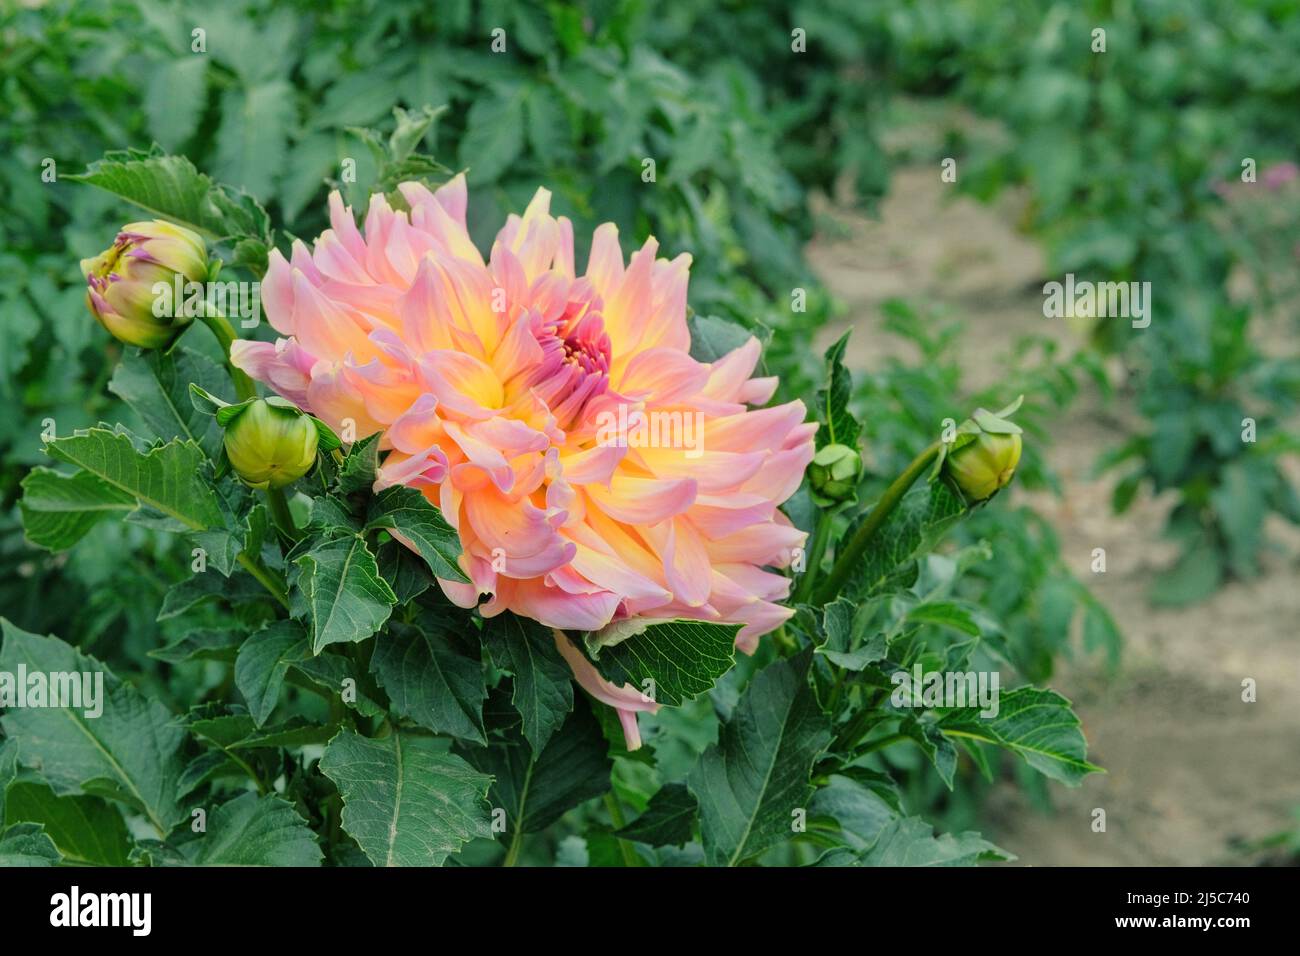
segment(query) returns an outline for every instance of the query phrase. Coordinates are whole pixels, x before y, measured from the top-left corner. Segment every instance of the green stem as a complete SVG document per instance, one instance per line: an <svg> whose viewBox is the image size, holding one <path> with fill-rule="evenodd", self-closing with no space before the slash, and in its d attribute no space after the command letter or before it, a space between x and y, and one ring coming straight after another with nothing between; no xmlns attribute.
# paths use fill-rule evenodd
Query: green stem
<svg viewBox="0 0 1300 956"><path fill-rule="evenodd" d="M616 830L622 829L625 823L621 807L617 798L612 792L607 792L604 798L604 802ZM626 867L637 867L641 865L641 861L629 841L619 838L618 843Z"/></svg>
<svg viewBox="0 0 1300 956"><path fill-rule="evenodd" d="M847 670L841 667L836 669L836 675L828 701L827 709L833 714L842 692L847 674Z"/></svg>
<svg viewBox="0 0 1300 956"><path fill-rule="evenodd" d="M251 557L242 551L237 558L238 563L266 588L271 594L285 609L289 611L289 605L286 586L275 573L264 567L258 559Z"/></svg>
<svg viewBox="0 0 1300 956"><path fill-rule="evenodd" d="M878 739L867 744L857 755L860 756L879 750L896 743L911 739L906 734L898 733L894 733Z"/></svg>
<svg viewBox="0 0 1300 956"><path fill-rule="evenodd" d="M230 349L237 336L227 319L220 315L205 315L200 318L212 332L219 342L236 391L237 397L239 401L257 397L256 385L248 375L230 363Z"/></svg>
<svg viewBox="0 0 1300 956"><path fill-rule="evenodd" d="M798 652L799 646L793 637L790 636L784 624L783 624L771 635L781 657L788 657L792 656Z"/></svg>
<svg viewBox="0 0 1300 956"><path fill-rule="evenodd" d="M811 544L807 554L807 563L803 578L798 582L791 604L805 603L810 595L828 543L833 523L833 509L824 509L819 512Z"/></svg>
<svg viewBox="0 0 1300 956"><path fill-rule="evenodd" d="M273 521L282 534L291 541L296 542L301 536L295 524L285 495L282 489L274 488L267 488L265 492L269 508Z"/></svg>
<svg viewBox="0 0 1300 956"><path fill-rule="evenodd" d="M844 548L840 549L831 571L813 597L813 604L820 606L829 602L838 594L855 566L859 564L876 532L914 482L932 463L942 446L941 441L935 441L918 455L885 491Z"/></svg>
<svg viewBox="0 0 1300 956"><path fill-rule="evenodd" d="M522 845L522 828L516 827L513 834L506 856L503 862L503 866L508 867L512 867L516 865Z"/></svg>
<svg viewBox="0 0 1300 956"><path fill-rule="evenodd" d="M248 763L237 755L229 751L225 751L226 755L244 771L256 785L258 790L259 794L265 796L270 790Z"/></svg>

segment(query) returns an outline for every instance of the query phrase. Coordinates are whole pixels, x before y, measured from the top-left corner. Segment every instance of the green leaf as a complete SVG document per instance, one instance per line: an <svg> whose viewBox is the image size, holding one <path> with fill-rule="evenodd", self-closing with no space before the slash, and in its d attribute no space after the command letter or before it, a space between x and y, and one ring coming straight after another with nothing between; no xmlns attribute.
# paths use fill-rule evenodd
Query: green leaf
<svg viewBox="0 0 1300 956"><path fill-rule="evenodd" d="M460 165L469 168L470 182L480 188L496 181L518 159L524 144L524 122L523 105L525 88L521 86L505 95L499 92L475 98L466 117L466 131L460 142L459 155Z"/></svg>
<svg viewBox="0 0 1300 956"><path fill-rule="evenodd" d="M1173 566L1159 572L1149 590L1149 598L1152 604L1161 607L1181 607L1199 602L1215 592L1221 584L1224 573L1224 560L1214 544L1207 535L1192 540L1185 548Z"/></svg>
<svg viewBox="0 0 1300 956"><path fill-rule="evenodd" d="M228 388L226 372L203 354L181 347L169 351L128 349L109 383L109 389L134 409L155 436L165 441L173 439L190 440L199 445L210 458L215 457L221 449L222 433L213 418L195 408L190 387L196 386L211 394Z"/></svg>
<svg viewBox="0 0 1300 956"><path fill-rule="evenodd" d="M166 707L118 681L102 663L53 637L35 636L0 618L5 643L0 648L0 670L16 673L20 663L30 672L103 675L102 715L87 717L89 700L68 700L82 707L12 707L0 721L6 734L20 739L23 764L34 767L57 794L94 794L123 802L144 814L162 836L185 817L185 810L176 803L177 782L184 765L180 754L186 736Z"/></svg>
<svg viewBox="0 0 1300 956"><path fill-rule="evenodd" d="M185 797L213 778L225 774L235 774L245 779L243 770L222 750L207 750L188 763L178 782L178 797Z"/></svg>
<svg viewBox="0 0 1300 956"><path fill-rule="evenodd" d="M955 743L946 736L934 722L929 720L922 721L916 715L908 713L901 721L898 730L914 742L931 763L942 780L949 790L953 790L957 761L957 752Z"/></svg>
<svg viewBox="0 0 1300 956"><path fill-rule="evenodd" d="M30 823L20 823L4 831L0 836L0 868L11 867L54 866L60 863L60 855L54 843L38 824Z"/></svg>
<svg viewBox="0 0 1300 956"><path fill-rule="evenodd" d="M808 649L794 657L777 661L760 671L747 687L730 719L722 726L718 742L703 753L686 782L700 804L701 833L708 865L735 865L791 837L792 811L807 808L813 789L809 780L812 766L831 741L831 724L818 707L807 679L813 653Z"/></svg>
<svg viewBox="0 0 1300 956"><path fill-rule="evenodd" d="M826 369L826 384L817 391L817 405L819 416L825 427L817 431L816 442L818 448L831 444L838 444L856 449L860 432L860 425L849 410L852 391L851 376L842 363L851 330L839 338L825 353Z"/></svg>
<svg viewBox="0 0 1300 956"><path fill-rule="evenodd" d="M278 703L280 690L290 665L308 656L311 652L302 626L295 621L277 620L267 625L247 639L240 648L235 665L235 682L248 705L251 716L258 728L264 723Z"/></svg>
<svg viewBox="0 0 1300 956"><path fill-rule="evenodd" d="M997 716L981 718L979 706L946 711L937 725L945 735L970 738L997 745L1019 754L1028 764L1047 776L1072 786L1077 785L1088 774L1102 769L1086 761L1087 744L1080 727L1079 719L1070 708L1069 701L1053 691L1026 686L999 695Z"/></svg>
<svg viewBox="0 0 1300 956"><path fill-rule="evenodd" d="M4 825L6 808L6 793L9 786L15 779L18 773L18 742L10 738L0 739L0 829Z"/></svg>
<svg viewBox="0 0 1300 956"><path fill-rule="evenodd" d="M843 846L857 852L864 851L872 846L886 826L899 817L896 808L877 792L863 783L838 774L831 776L827 786L818 788L808 809L808 817L813 818L828 817L837 825L832 837Z"/></svg>
<svg viewBox="0 0 1300 956"><path fill-rule="evenodd" d="M259 553L267 521L264 506L254 504L253 491L228 472L210 486L216 498L222 517L219 525L209 530L193 533L193 543L204 551L207 564L228 578L235 571L235 563L240 553L247 549L254 555ZM261 508L262 517L254 517L254 508Z"/></svg>
<svg viewBox="0 0 1300 956"><path fill-rule="evenodd" d="M217 599L223 599L233 607L252 601L267 599L267 593L258 582L249 575L238 574L226 579L214 574L202 573L183 579L167 590L156 618L159 622L178 617L202 603Z"/></svg>
<svg viewBox="0 0 1300 956"><path fill-rule="evenodd" d="M437 577L455 581L466 582L470 581L458 564L462 549L458 532L448 524L439 510L428 501L419 490L403 486L391 486L378 494L371 503L368 518L368 527L388 529L399 534L412 545Z"/></svg>
<svg viewBox="0 0 1300 956"><path fill-rule="evenodd" d="M61 551L70 548L102 520L112 515L124 516L136 510L138 504L133 496L84 471L66 475L45 467L35 467L21 481L23 494L19 504L26 539L34 545L53 551Z"/></svg>
<svg viewBox="0 0 1300 956"><path fill-rule="evenodd" d="M359 642L376 633L388 619L396 598L387 582L380 576L375 558L360 535L346 535L320 542L295 561L299 571L296 582L305 606L307 622L314 654L333 643Z"/></svg>
<svg viewBox="0 0 1300 956"><path fill-rule="evenodd" d="M9 825L25 822L39 824L54 843L62 857L69 862L81 865L126 866L132 844L126 825L120 813L110 805L95 797L70 795L60 797L47 785L36 782L19 782L10 786L3 809L3 822Z"/></svg>
<svg viewBox="0 0 1300 956"><path fill-rule="evenodd" d="M1118 664L1123 643L1123 638L1114 620L1107 609L1089 595L1089 599L1085 603L1083 622L1083 643L1085 650L1092 652L1104 651L1109 666L1113 668Z"/></svg>
<svg viewBox="0 0 1300 956"><path fill-rule="evenodd" d="M564 111L558 91L550 84L538 84L530 88L526 101L527 126L528 140L534 154L541 163L547 166L553 166L567 158L571 153L572 134L568 117Z"/></svg>
<svg viewBox="0 0 1300 956"><path fill-rule="evenodd" d="M821 628L825 639L815 647L815 653L823 655L835 665L854 671L860 671L869 664L883 659L888 651L885 632L872 626L875 619L875 608L872 603L855 603L843 598L839 598L823 608Z"/></svg>
<svg viewBox="0 0 1300 956"><path fill-rule="evenodd" d="M731 668L735 660L735 639L741 625L681 620L657 622L642 620L627 626L616 624L588 636L587 645L591 658L602 677L619 687L630 684L658 703L677 706L710 690L719 678Z"/></svg>
<svg viewBox="0 0 1300 956"><path fill-rule="evenodd" d="M365 716L375 717L386 713L386 708L378 704L368 692L366 675L357 673L355 664L348 656L326 652L294 663L291 668L291 675L300 675L310 684L328 693L331 699L342 699L345 681L350 680L356 684L356 699L352 701L343 700L343 703Z"/></svg>
<svg viewBox="0 0 1300 956"><path fill-rule="evenodd" d="M395 540L389 540L378 548L377 559L381 574L393 589L400 605L405 605L435 585L434 579L425 562L409 548Z"/></svg>
<svg viewBox="0 0 1300 956"><path fill-rule="evenodd" d="M330 495L322 495L311 500L306 528L331 538L340 534L359 533L364 530L362 525L352 514L350 505L346 500Z"/></svg>
<svg viewBox="0 0 1300 956"><path fill-rule="evenodd" d="M908 612L906 620L912 624L927 624L951 628L960 632L977 637L981 634L981 629L975 622L969 610L959 604L951 602L935 601L917 605Z"/></svg>
<svg viewBox="0 0 1300 956"><path fill-rule="evenodd" d="M745 344L755 333L732 321L714 316L692 315L688 319L688 329L691 341L690 350L691 357L702 363L712 363ZM760 334L760 342L765 338Z"/></svg>
<svg viewBox="0 0 1300 956"><path fill-rule="evenodd" d="M457 746L457 751L478 770L495 778L489 796L491 806L505 809L508 821L508 834L537 832L549 826L569 810L609 790L612 765L604 736L585 699L578 702L558 731L552 735L539 755L522 736L520 717L505 701L504 691L496 691L490 696L484 715L490 744L485 748Z"/></svg>
<svg viewBox="0 0 1300 956"><path fill-rule="evenodd" d="M619 837L655 846L682 846L693 838L694 823L698 810L698 803L684 783L670 783L664 785L651 799L645 810L636 820L616 832Z"/></svg>
<svg viewBox="0 0 1300 956"><path fill-rule="evenodd" d="M523 732L535 753L540 753L574 706L571 670L557 649L553 630L509 611L484 621L483 640L495 665L513 675L513 704L523 720Z"/></svg>
<svg viewBox="0 0 1300 956"><path fill-rule="evenodd" d="M370 491L377 477L379 440L383 432L377 432L354 443L340 467L336 482L338 493L345 496L357 492Z"/></svg>
<svg viewBox="0 0 1300 956"><path fill-rule="evenodd" d="M244 193L219 185L202 173L185 157L168 155L156 148L149 151L134 149L106 152L102 159L91 164L83 174L62 176L68 180L95 185L140 207L152 214L196 230L212 240L234 237L253 237L269 242L271 233L269 217L256 200Z"/></svg>
<svg viewBox="0 0 1300 956"><path fill-rule="evenodd" d="M258 796L252 793L245 793L217 807L208 815L206 834L200 839L184 844L181 849L192 865L216 866L319 866L324 857L314 833L292 805L277 795Z"/></svg>
<svg viewBox="0 0 1300 956"><path fill-rule="evenodd" d="M285 80L274 79L256 85L230 87L222 99L222 121L216 137L215 172L218 178L243 188L253 195L272 197L277 174L283 169L287 146L287 133L295 119L294 90Z"/></svg>
<svg viewBox="0 0 1300 956"><path fill-rule="evenodd" d="M200 629L189 632L162 647L149 650L147 656L172 664L176 664L196 660L209 660L227 662L234 662L241 642L244 638L243 634L223 628L219 629Z"/></svg>
<svg viewBox="0 0 1300 956"><path fill-rule="evenodd" d="M455 755L440 751L437 741L400 729L386 737L372 740L346 730L330 741L320 762L320 770L337 785L343 800L342 825L375 865L438 866L471 839L492 835L485 799L491 780Z"/></svg>
<svg viewBox="0 0 1300 956"><path fill-rule="evenodd" d="M146 454L139 453L127 435L102 428L77 431L72 437L53 439L45 449L53 457L79 467L117 490L136 499L139 509L130 516L145 523L160 524L172 529L203 530L220 524L222 516L214 493L203 477L204 454L194 442L175 441L153 448Z"/></svg>
<svg viewBox="0 0 1300 956"><path fill-rule="evenodd" d="M206 75L208 56L186 53L175 59L159 64L150 77L143 103L151 135L165 148L174 150L180 148L195 131L206 102Z"/></svg>
<svg viewBox="0 0 1300 956"><path fill-rule="evenodd" d="M897 818L884 827L872 847L859 858L857 865L875 867L892 867L969 866L981 861L1003 861L1015 859L1012 855L985 840L975 832L935 835L932 826L918 817Z"/></svg>
<svg viewBox="0 0 1300 956"><path fill-rule="evenodd" d="M910 587L916 578L918 557L932 549L942 537L966 512L966 506L952 491L945 481L920 482L907 492L877 530L873 543L864 556L862 567L850 580L847 589L852 591L852 596L868 596L890 586ZM852 536L857 522L846 533L846 539Z"/></svg>
<svg viewBox="0 0 1300 956"><path fill-rule="evenodd" d="M337 725L325 725L312 723L301 717L293 717L283 723L265 726L260 729L250 730L247 736L229 743L224 749L231 752L245 750L276 748L294 749L311 745L321 745L326 743L334 736L338 729Z"/></svg>
<svg viewBox="0 0 1300 956"><path fill-rule="evenodd" d="M487 693L480 654L466 651L453 629L454 622L432 619L427 626L392 624L382 640L376 643L370 667L389 696L393 712L431 730L486 745L482 708Z"/></svg>

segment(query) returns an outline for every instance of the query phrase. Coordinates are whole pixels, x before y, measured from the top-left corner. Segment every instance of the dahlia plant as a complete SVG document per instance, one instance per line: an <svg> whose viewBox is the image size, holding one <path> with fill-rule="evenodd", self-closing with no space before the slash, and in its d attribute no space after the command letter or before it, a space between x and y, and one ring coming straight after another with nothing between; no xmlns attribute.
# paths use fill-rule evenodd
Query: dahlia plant
<svg viewBox="0 0 1300 956"><path fill-rule="evenodd" d="M810 401L771 402L781 383L759 373L762 344L753 332L689 309L690 256L663 257L653 237L627 254L612 224L579 238L543 187L483 251L468 236L465 175L435 185L407 179L371 196L362 220L334 192L328 231L281 252L260 205L157 150L109 154L80 178L166 218L125 227L107 253L85 261L90 311L126 348L110 385L140 420L45 434L51 464L27 476L21 508L30 542L65 550L110 516L185 537L193 573L172 585L158 608L160 672L128 684L74 645L5 625L0 670L106 673L102 720L74 701L32 709L1 700L0 791L29 778L44 797L0 835L33 861L306 864L572 863L650 865L969 863L1008 855L975 833L941 834L908 810L894 774L919 752L948 786L1007 751L1067 785L1091 771L1078 721L1058 694L1031 686L999 691L998 623L956 595L960 575L988 546L944 552L941 535L1011 481L1022 447L1012 405L917 437L917 459L896 478L866 468L840 341L827 354L825 387ZM224 255L231 273L256 279L271 335L208 309L159 315L156 284L213 279ZM88 850L48 823L71 800L104 821L102 845ZM199 698L176 699L170 668L209 674ZM396 169L420 136L390 140Z"/></svg>

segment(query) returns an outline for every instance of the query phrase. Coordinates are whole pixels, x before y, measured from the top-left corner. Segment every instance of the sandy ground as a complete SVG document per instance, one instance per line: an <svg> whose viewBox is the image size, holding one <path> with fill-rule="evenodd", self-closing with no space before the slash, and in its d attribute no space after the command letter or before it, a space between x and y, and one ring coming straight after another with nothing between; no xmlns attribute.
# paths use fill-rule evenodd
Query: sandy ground
<svg viewBox="0 0 1300 956"><path fill-rule="evenodd" d="M1295 533L1273 526L1282 549L1266 557L1261 578L1229 585L1199 605L1181 610L1153 609L1144 598L1153 574L1175 556L1159 533L1171 501L1141 496L1123 518L1109 512L1112 478L1091 476L1099 452L1114 445L1131 415L1085 390L1055 428L1049 460L1061 478L1064 494L1026 496L1057 528L1066 561L1113 613L1127 641L1119 674L1107 675L1100 660L1065 662L1051 685L1073 700L1090 743L1090 757L1109 771L1073 789L1052 785L1053 814L1037 811L1011 782L998 785L985 809L985 833L1028 865L1239 864L1262 860L1241 847L1295 824L1294 809L1300 806L1300 592ZM897 295L963 319L968 386L990 385L998 357L1021 332L1043 332L1044 257L1038 245L1015 229L1021 208L1014 194L987 208L941 183L936 165L898 170L876 220L832 206L819 209L824 232L807 250L816 271L848 308L848 322L823 331L826 344L851 323L857 327L848 358L853 367L872 368L901 347L877 331L880 302ZM1089 563L1095 546L1107 549L1107 573L1092 574ZM1259 685L1257 703L1242 702L1242 679L1250 677ZM1106 809L1106 833L1092 832L1093 809Z"/></svg>

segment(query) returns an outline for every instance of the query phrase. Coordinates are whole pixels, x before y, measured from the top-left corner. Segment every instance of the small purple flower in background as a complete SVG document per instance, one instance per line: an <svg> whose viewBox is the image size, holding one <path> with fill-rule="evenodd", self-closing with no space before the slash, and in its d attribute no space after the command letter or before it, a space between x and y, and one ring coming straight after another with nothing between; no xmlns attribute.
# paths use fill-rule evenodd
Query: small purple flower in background
<svg viewBox="0 0 1300 956"><path fill-rule="evenodd" d="M1295 163L1289 161L1270 165L1263 173L1261 179L1262 184L1269 190L1276 190L1295 180L1300 174L1300 168Z"/></svg>

